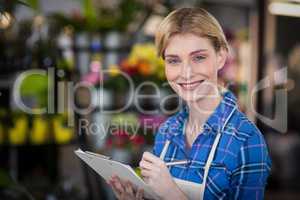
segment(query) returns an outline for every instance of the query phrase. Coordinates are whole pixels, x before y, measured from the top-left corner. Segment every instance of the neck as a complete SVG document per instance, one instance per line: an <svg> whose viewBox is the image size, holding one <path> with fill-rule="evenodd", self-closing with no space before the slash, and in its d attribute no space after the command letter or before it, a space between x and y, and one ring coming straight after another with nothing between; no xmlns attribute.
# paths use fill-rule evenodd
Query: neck
<svg viewBox="0 0 300 200"><path fill-rule="evenodd" d="M209 117L214 111L219 104L222 98L220 94L218 94L217 97L211 98L204 98L197 100L199 101L192 102L188 102L189 112L188 125L190 128L190 130L195 130L191 132L198 132L198 130L201 130L204 124Z"/></svg>

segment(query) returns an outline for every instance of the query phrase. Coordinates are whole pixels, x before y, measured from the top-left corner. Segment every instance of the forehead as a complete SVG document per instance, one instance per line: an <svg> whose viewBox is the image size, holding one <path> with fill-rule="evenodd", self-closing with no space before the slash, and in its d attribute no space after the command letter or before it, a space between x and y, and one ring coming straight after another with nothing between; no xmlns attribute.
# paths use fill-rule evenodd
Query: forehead
<svg viewBox="0 0 300 200"><path fill-rule="evenodd" d="M188 54L191 52L203 49L205 49L209 51L213 50L213 47L210 42L208 38L202 37L189 33L185 34L177 34L173 36L169 39L168 43L165 49L165 55L172 54L178 55L181 54Z"/></svg>

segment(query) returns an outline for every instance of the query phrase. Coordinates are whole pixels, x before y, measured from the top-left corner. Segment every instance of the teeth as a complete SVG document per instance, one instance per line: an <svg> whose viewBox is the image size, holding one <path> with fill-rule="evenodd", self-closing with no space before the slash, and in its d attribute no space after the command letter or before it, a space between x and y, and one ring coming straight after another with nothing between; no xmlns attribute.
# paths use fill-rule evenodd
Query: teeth
<svg viewBox="0 0 300 200"><path fill-rule="evenodd" d="M182 85L195 85L201 82L203 82L201 81L203 80L191 83L179 83Z"/></svg>
<svg viewBox="0 0 300 200"><path fill-rule="evenodd" d="M183 83L183 85L194 85L199 83L200 82L196 82L192 83Z"/></svg>
<svg viewBox="0 0 300 200"><path fill-rule="evenodd" d="M193 89L199 84L203 82L203 80L199 81L191 83L180 83L179 85L185 89Z"/></svg>

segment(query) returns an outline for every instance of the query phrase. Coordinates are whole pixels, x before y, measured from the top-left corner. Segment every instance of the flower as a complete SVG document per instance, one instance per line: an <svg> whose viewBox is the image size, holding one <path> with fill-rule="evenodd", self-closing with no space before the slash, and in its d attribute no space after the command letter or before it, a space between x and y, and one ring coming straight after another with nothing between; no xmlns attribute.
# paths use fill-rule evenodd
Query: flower
<svg viewBox="0 0 300 200"><path fill-rule="evenodd" d="M135 64L132 63L134 62L129 62L129 60L125 60L127 59L123 60L122 60L120 64L121 68L121 70L125 72L126 73L131 76L137 73L137 65Z"/></svg>
<svg viewBox="0 0 300 200"><path fill-rule="evenodd" d="M118 76L119 75L121 71L120 72L120 67L116 65L111 65L110 67L109 65L108 71L109 75L113 77Z"/></svg>
<svg viewBox="0 0 300 200"><path fill-rule="evenodd" d="M165 78L161 76L165 73L160 73L164 71L164 64L163 59L157 56L157 52L154 44L152 43L145 43L143 44L137 44L133 46L132 50L129 55L128 59L128 63L132 65L137 66L141 75L147 76L152 75L158 76L160 78Z"/></svg>
<svg viewBox="0 0 300 200"><path fill-rule="evenodd" d="M138 135L130 136L130 133L127 131L123 129L120 129L113 131L109 138L107 139L106 144L107 147L110 148L116 147L117 148L124 148L135 149L139 147L145 143L145 139L144 136Z"/></svg>
<svg viewBox="0 0 300 200"><path fill-rule="evenodd" d="M142 82L146 80L147 81L151 81L159 84L165 81L164 64L163 59L157 56L156 48L155 48L154 44L150 43L146 43L142 44L135 44L132 48L131 52L129 53L128 57L120 61L119 65L114 65L109 67L109 75L104 81L104 87L110 88L118 92L126 90L128 87L128 81L126 76L126 78L122 76L122 72L128 75L133 81L137 85Z"/></svg>
<svg viewBox="0 0 300 200"><path fill-rule="evenodd" d="M149 75L153 74L153 66L151 65L147 62L139 62L138 66L137 64L138 71L141 75L145 76L149 76Z"/></svg>
<svg viewBox="0 0 300 200"><path fill-rule="evenodd" d="M156 129L166 120L166 117L162 115L141 115L140 114L139 119L140 126L150 128L155 130Z"/></svg>
<svg viewBox="0 0 300 200"><path fill-rule="evenodd" d="M128 145L129 137L128 133L124 130L120 129L120 130L115 131L112 133L113 141L114 146L119 147L121 148L126 146L127 143Z"/></svg>
<svg viewBox="0 0 300 200"><path fill-rule="evenodd" d="M136 136L133 136L131 140L132 140L133 145L138 146L140 146L144 144L145 142L145 138L143 136L139 135L134 135Z"/></svg>

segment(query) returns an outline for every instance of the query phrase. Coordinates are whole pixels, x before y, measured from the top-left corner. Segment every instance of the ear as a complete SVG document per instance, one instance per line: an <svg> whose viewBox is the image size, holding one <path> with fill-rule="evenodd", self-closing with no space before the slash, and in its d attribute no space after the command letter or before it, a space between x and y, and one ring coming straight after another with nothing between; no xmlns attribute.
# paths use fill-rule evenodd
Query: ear
<svg viewBox="0 0 300 200"><path fill-rule="evenodd" d="M228 51L226 49L222 48L217 52L217 62L218 70L222 69L227 59L228 53Z"/></svg>

